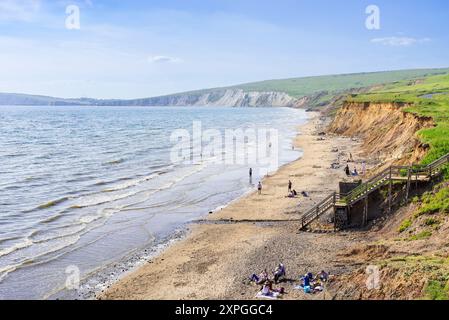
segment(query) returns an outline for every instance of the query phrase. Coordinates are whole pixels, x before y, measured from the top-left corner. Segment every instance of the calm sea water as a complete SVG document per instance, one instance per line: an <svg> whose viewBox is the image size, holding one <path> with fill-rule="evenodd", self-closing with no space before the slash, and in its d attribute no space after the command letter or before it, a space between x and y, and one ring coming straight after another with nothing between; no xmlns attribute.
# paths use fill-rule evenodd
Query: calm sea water
<svg viewBox="0 0 449 320"><path fill-rule="evenodd" d="M307 119L304 111L281 108L269 108L263 109L235 108L53 107L0 107L0 298L49 299L64 288L70 266L78 268L83 281L110 266L124 260L133 252L154 246L169 238L172 233L190 221L204 217L208 212L226 204L254 188L248 178L248 166L217 164L205 156L200 162L193 165L170 162L170 152L174 146L169 137L174 130L183 128L192 131L192 121L201 121L203 129L233 129L254 127L278 129L280 134L280 166L300 157L300 152L292 150L291 143L296 134L296 127ZM260 178L258 169L254 168L254 184Z"/></svg>

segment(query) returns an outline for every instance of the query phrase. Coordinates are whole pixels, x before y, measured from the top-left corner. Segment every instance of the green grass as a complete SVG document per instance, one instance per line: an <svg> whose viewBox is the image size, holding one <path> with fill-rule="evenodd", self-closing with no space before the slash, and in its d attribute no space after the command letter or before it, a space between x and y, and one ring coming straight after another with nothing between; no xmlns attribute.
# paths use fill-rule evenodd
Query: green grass
<svg viewBox="0 0 449 320"><path fill-rule="evenodd" d="M425 292L425 298L431 300L449 300L449 285L441 281L433 280L429 280L424 290Z"/></svg>
<svg viewBox="0 0 449 320"><path fill-rule="evenodd" d="M398 230L400 234L401 233L402 233L408 229L412 225L412 221L409 219L407 219L403 221L400 226Z"/></svg>
<svg viewBox="0 0 449 320"><path fill-rule="evenodd" d="M402 81L398 83L387 85L381 89L364 94L356 95L351 95L347 100L357 102L383 102L387 103L392 102L406 104L405 111L424 117L432 118L436 125L435 128L426 129L419 131L419 137L424 143L428 143L431 147L429 152L421 164L428 164L446 154L449 153L449 74L426 77L422 82L414 83L410 83L410 81Z"/></svg>
<svg viewBox="0 0 449 320"><path fill-rule="evenodd" d="M284 92L295 98L310 97L313 99L309 102L309 107L319 109L321 106L329 104L335 98L339 97L346 92L362 89L389 84L393 84L402 81L410 81L424 78L433 75L449 73L449 68L443 69L419 69L378 72L322 76L295 78L272 80L268 80L225 87L205 89L179 93L165 96L170 97L188 94L194 96L199 96L207 93L216 94L228 89L240 89L246 92Z"/></svg>
<svg viewBox="0 0 449 320"><path fill-rule="evenodd" d="M448 73L449 69L417 69L413 70L407 70L367 73L351 74L296 78L277 80L272 80L250 83L232 87L242 89L245 91L276 91L285 92L294 97L298 98L319 93L324 93L320 100L329 99L333 94L347 90L367 87L406 80L410 80L422 78L431 75L444 73Z"/></svg>
<svg viewBox="0 0 449 320"><path fill-rule="evenodd" d="M407 240L410 241L424 240L430 238L432 236L432 232L427 230L426 230L414 235L409 237Z"/></svg>
<svg viewBox="0 0 449 320"><path fill-rule="evenodd" d="M424 222L425 225L427 226L436 227L440 225L441 223L441 221L435 218L431 217L429 218L427 218Z"/></svg>
<svg viewBox="0 0 449 320"><path fill-rule="evenodd" d="M447 214L449 213L449 188L443 188L434 194L430 193L423 194L422 201L423 203L420 209L418 210L417 215L432 214L440 213Z"/></svg>

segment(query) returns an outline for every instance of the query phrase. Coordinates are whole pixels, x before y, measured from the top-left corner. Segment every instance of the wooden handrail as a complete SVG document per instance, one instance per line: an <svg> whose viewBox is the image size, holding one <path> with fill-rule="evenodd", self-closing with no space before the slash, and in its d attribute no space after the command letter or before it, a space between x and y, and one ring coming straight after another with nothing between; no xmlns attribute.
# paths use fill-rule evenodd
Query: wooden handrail
<svg viewBox="0 0 449 320"><path fill-rule="evenodd" d="M301 217L302 228L306 227L311 223L329 210L330 208L335 207L337 202L344 200L343 202L346 206L350 206L356 203L381 187L386 183L390 183L393 179L394 175L401 176L403 170L407 170L407 174L411 175L412 173L418 177L420 174L424 174L431 179L433 177L433 173L448 163L449 163L449 153L427 165L416 164L409 166L391 166L371 178L347 194L343 194L335 192L330 195L314 206Z"/></svg>

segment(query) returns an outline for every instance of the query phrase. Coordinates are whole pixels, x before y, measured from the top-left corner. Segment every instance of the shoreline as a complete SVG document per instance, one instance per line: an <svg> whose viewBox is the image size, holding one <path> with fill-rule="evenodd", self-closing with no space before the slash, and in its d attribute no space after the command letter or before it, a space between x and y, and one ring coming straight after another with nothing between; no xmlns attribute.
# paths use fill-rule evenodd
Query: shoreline
<svg viewBox="0 0 449 320"><path fill-rule="evenodd" d="M101 266L84 275L80 281L80 287L76 290L68 290L64 286L58 287L46 294L42 299L76 299L89 300L94 299L99 294L128 275L131 274L144 264L157 257L174 244L183 240L188 236L191 226L200 223L208 218L212 214L225 209L230 205L237 202L253 193L255 187L254 182L259 180L253 180L253 187L248 187L239 195L234 198L228 198L227 202L209 209L202 210L202 214L194 220L181 223L171 232L162 237L157 241L148 245L128 251L127 253L115 261L111 261L107 264ZM286 141L293 144L298 134L298 121L303 125L309 121L310 116L306 113L294 124L290 124L291 129L289 133L290 135ZM272 175L280 169L294 161L298 160L302 155L301 150L295 149L295 157L288 160L283 160L281 165L275 171L267 173L259 179L265 179L268 175Z"/></svg>
<svg viewBox="0 0 449 320"><path fill-rule="evenodd" d="M319 113L313 111L305 124L298 126L298 133L294 141L295 148L301 148L303 153L301 158L282 166L274 173L265 177L262 181L264 187L261 197L253 190L231 201L220 209L203 218L204 224L192 223L186 226L186 232L183 237L172 243L140 266L123 274L114 283L95 295L97 299L230 299L254 298L252 292L242 289L248 287L244 280L250 275L248 265L258 265L257 261L247 258L255 252L267 249L266 243L297 233L298 228L296 220L309 208L327 194L327 189L334 190L338 182L343 176L343 170L330 169L330 164L337 155L330 150L336 146L346 146L347 151L355 153L356 144L349 139L341 137L328 137L324 140L318 140L317 131L321 131L326 124L321 121ZM294 199L286 198L287 190L287 183L290 178L293 183L293 188L300 192L305 191L310 194L309 198L298 197ZM214 278L214 284L207 280L208 274ZM263 268L275 268L274 261L272 265L264 265ZM253 266L255 274L261 271ZM312 235L304 235L305 240ZM277 224L285 221L288 224ZM234 222L229 225L224 222Z"/></svg>

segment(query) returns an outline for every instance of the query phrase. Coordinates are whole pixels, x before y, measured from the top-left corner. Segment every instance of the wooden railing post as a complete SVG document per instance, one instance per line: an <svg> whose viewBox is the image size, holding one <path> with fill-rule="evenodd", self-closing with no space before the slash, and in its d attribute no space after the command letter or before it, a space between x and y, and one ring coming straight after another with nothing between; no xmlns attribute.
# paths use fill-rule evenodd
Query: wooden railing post
<svg viewBox="0 0 449 320"><path fill-rule="evenodd" d="M390 165L389 178L389 195L388 199L389 205L389 213L391 213L392 209L392 168Z"/></svg>
<svg viewBox="0 0 449 320"><path fill-rule="evenodd" d="M408 202L410 189L411 181L411 167L408 167L407 178L406 196L406 202Z"/></svg>

